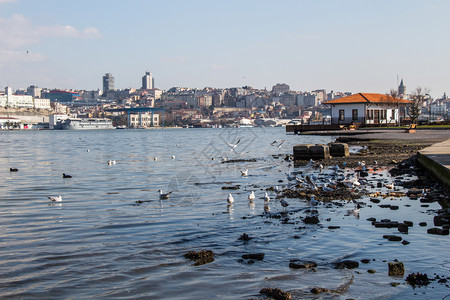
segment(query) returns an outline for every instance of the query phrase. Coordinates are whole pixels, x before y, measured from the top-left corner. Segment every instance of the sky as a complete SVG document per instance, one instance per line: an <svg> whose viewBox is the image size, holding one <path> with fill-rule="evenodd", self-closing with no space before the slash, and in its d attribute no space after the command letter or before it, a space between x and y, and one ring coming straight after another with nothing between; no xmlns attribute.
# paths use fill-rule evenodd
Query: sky
<svg viewBox="0 0 450 300"><path fill-rule="evenodd" d="M153 74L156 87L165 90L175 86L197 88L211 87L222 88L248 86L270 90L276 83L287 83L294 91L309 91L320 89L357 93L362 92L386 93L398 86L399 80L403 79L408 93L419 87L430 89L431 96L438 97L450 92L450 0L308 0L229 0L225 1L203 0L21 0L0 0L0 90L9 85L14 89L25 88L31 85L48 88L96 90L102 88L102 75L112 73L115 79L115 89L141 88L141 79L147 70Z"/></svg>

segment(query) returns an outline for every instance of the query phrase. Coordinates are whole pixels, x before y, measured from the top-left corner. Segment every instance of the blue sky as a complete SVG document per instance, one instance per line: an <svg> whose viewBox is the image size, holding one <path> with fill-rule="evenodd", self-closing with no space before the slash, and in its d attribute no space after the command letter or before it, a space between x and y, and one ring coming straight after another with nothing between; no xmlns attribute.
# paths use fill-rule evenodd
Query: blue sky
<svg viewBox="0 0 450 300"><path fill-rule="evenodd" d="M249 85L254 87L271 89L276 83L288 83L293 90L306 91L321 89L340 91L385 93L397 86L397 76L404 79L408 93L419 86L429 88L433 97L440 97L445 92L450 92L450 40L447 33L450 28L450 1L408 0L347 1L329 0L316 1L288 0L273 1L259 0L170 0L164 1L142 0L82 0L72 1L50 0L0 0L0 90L9 85L15 89L35 85L48 88L101 89L101 78L107 71L114 75L116 88L139 88L145 71L153 72L156 88L167 89L174 86L202 88L206 86L223 88Z"/></svg>

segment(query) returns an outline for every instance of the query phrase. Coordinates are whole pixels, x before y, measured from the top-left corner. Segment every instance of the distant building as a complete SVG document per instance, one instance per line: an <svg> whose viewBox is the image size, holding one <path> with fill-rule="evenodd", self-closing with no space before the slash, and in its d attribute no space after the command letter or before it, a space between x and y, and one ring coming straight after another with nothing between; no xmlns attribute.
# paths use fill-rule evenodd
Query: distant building
<svg viewBox="0 0 450 300"><path fill-rule="evenodd" d="M401 79L401 82L398 88L398 97L403 99L406 95L405 93L406 91L406 87L403 82L403 79Z"/></svg>
<svg viewBox="0 0 450 300"><path fill-rule="evenodd" d="M41 98L42 94L42 88L36 87L38 86L31 85L31 86L27 88L27 92L26 94L31 96L35 98Z"/></svg>
<svg viewBox="0 0 450 300"><path fill-rule="evenodd" d="M106 73L103 77L103 93L107 93L109 91L114 90L114 78L112 74L110 73Z"/></svg>
<svg viewBox="0 0 450 300"><path fill-rule="evenodd" d="M73 102L81 99L81 97L78 93L73 91L57 90L53 90L45 94L45 98L49 98L51 102L56 102L68 104L72 104Z"/></svg>
<svg viewBox="0 0 450 300"><path fill-rule="evenodd" d="M144 76L142 78L142 89L154 89L154 79L151 73L150 72L146 72Z"/></svg>
<svg viewBox="0 0 450 300"><path fill-rule="evenodd" d="M135 114L129 114L129 127L136 128L143 128L154 127L159 126L159 114L155 114L146 112L147 113Z"/></svg>
<svg viewBox="0 0 450 300"><path fill-rule="evenodd" d="M281 83L277 83L276 85L272 87L272 93L277 94L281 94L288 93L290 90L290 86L284 83L280 84Z"/></svg>

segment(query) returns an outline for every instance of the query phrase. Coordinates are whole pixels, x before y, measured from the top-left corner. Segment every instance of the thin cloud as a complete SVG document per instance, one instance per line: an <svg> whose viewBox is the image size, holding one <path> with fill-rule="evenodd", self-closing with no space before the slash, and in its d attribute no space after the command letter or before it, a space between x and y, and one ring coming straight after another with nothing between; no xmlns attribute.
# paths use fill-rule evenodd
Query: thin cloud
<svg viewBox="0 0 450 300"><path fill-rule="evenodd" d="M0 0L0 4L9 3L17 2L17 0Z"/></svg>
<svg viewBox="0 0 450 300"><path fill-rule="evenodd" d="M0 47L5 48L14 49L28 45L39 43L42 39L49 38L100 38L101 36L100 32L95 27L89 27L82 30L77 29L69 25L53 25L51 26L35 25L28 19L22 15L16 14L9 18L0 18Z"/></svg>
<svg viewBox="0 0 450 300"><path fill-rule="evenodd" d="M166 57L161 60L165 63L183 63L188 61L188 58L185 56L174 56L172 57Z"/></svg>
<svg viewBox="0 0 450 300"><path fill-rule="evenodd" d="M211 69L218 70L226 70L233 69L233 66L227 65L223 65L213 64L212 66L211 64Z"/></svg>

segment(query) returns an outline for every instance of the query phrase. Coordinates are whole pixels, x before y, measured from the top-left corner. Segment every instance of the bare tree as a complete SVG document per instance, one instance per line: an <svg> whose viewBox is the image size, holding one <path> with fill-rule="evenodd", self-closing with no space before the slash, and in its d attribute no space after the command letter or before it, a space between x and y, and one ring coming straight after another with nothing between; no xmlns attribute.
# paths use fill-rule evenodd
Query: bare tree
<svg viewBox="0 0 450 300"><path fill-rule="evenodd" d="M426 88L424 89L420 88L422 87L417 87L413 92L412 96L411 97L411 101L412 101L409 107L409 115L413 124L415 124L418 118L421 113L421 110L423 106L423 104L427 98L430 91L431 90Z"/></svg>

